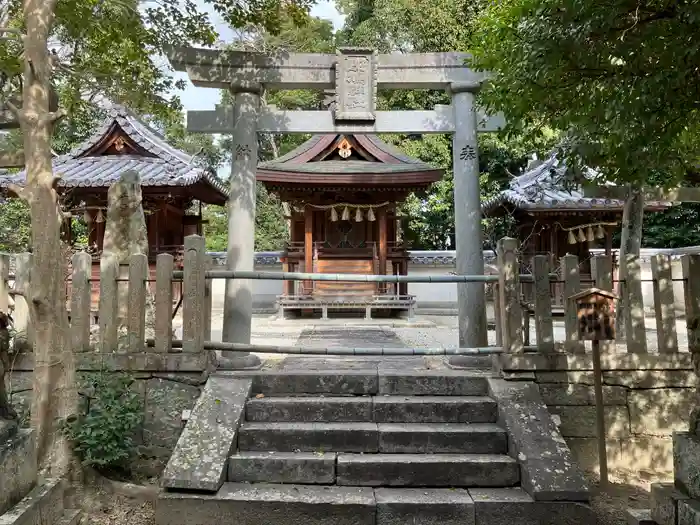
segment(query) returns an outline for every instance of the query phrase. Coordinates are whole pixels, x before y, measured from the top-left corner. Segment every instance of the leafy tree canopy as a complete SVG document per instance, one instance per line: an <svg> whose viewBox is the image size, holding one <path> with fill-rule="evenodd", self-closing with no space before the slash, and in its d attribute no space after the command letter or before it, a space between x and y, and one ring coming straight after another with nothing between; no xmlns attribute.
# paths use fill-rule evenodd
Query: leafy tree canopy
<svg viewBox="0 0 700 525"><path fill-rule="evenodd" d="M206 12L202 11L195 0L165 0L142 2L138 0L62 0L58 2L51 40L55 61L55 85L67 88L70 96L65 93L62 101L67 112L72 115L79 112L83 107L103 97L113 101L126 103L144 113L165 117L181 109L177 97L165 98L173 88L184 87L173 80L163 58L163 51L171 46L190 44L205 46L215 44L217 34ZM232 27L243 27L255 23L271 33L278 32L284 20L302 23L313 0L205 0L205 4L211 7ZM21 72L21 42L17 39L0 42L0 69L7 78L16 78ZM0 27L23 28L21 0L9 0L0 10Z"/></svg>
<svg viewBox="0 0 700 525"><path fill-rule="evenodd" d="M588 165L601 168L606 178L621 182L645 183L654 169L665 173L664 184L675 184L697 166L698 96L700 81L696 73L700 62L700 47L695 36L700 30L700 3L680 0L646 1L617 0L610 2L583 2L572 0L505 0L489 3L475 21L471 47L474 67L492 72L491 80L482 93L482 101L489 109L504 111L512 134L521 134L529 127L547 124L568 133L575 156Z"/></svg>

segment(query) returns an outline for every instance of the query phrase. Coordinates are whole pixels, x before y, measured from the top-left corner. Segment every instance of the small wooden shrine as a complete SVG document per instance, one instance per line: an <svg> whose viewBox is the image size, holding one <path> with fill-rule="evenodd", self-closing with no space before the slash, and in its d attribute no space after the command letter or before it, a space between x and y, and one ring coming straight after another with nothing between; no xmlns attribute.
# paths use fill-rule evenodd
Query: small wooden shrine
<svg viewBox="0 0 700 525"><path fill-rule="evenodd" d="M410 193L423 191L443 176L442 171L405 155L375 135L317 135L286 155L258 166L257 179L289 205L291 212L289 218L290 240L284 251L283 261L284 271L293 271L338 274L406 275L408 270L408 251L401 238L401 222L396 208ZM278 303L282 309L321 309L325 316L329 307L343 309L364 306L369 314L371 309L406 310L415 302L408 294L406 284L386 285L370 282L286 282Z"/></svg>
<svg viewBox="0 0 700 525"><path fill-rule="evenodd" d="M201 203L223 205L227 202L227 189L214 173L200 165L195 158L173 147L157 132L124 107L113 105L105 119L92 135L68 154L56 157L53 162L53 172L61 177L58 187L64 209L74 217L80 216L87 227L89 249L94 258L93 275L96 281L93 287L93 304L99 292L99 259L103 245L108 188L126 171L136 171L140 176L143 200L142 204L146 216L151 274L155 272L155 259L159 253L172 253L177 263L181 261L185 236L202 233ZM24 172L0 175L0 188L6 188L11 183L22 185L26 177ZM70 242L73 237L73 219L67 218L63 228L65 239Z"/></svg>
<svg viewBox="0 0 700 525"><path fill-rule="evenodd" d="M517 230L517 237L521 244L521 273L531 273L532 260L535 255L549 255L551 271L558 271L561 257L568 254L576 255L580 263L580 273L582 281L591 281L591 248L604 248L607 256L613 252L612 236L620 226L624 202L616 199L598 199L584 197L580 184L575 183L567 172L567 167L552 154L547 160L532 162L523 174L512 179L507 188L494 198L481 204L484 217L511 216ZM645 211L660 211L667 208L671 203L659 202L646 202ZM564 304L561 294L564 287L555 285L555 304ZM532 287L524 284L523 290L528 301L532 291ZM593 178L596 173L589 169L584 176Z"/></svg>

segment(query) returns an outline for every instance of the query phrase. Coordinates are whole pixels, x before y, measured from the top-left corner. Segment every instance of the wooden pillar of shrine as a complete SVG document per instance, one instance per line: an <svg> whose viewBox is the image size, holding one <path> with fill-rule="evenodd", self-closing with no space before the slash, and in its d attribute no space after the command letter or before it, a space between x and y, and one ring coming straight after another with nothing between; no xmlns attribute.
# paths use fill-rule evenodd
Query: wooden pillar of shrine
<svg viewBox="0 0 700 525"><path fill-rule="evenodd" d="M401 275L408 275L408 259L403 259L400 264L400 269L399 271ZM404 296L408 295L408 283L404 282L399 283L399 295Z"/></svg>
<svg viewBox="0 0 700 525"><path fill-rule="evenodd" d="M385 207L382 207L377 210L378 220L379 262L379 266L378 275L385 275L386 271L388 250L387 227L387 211ZM386 283L378 283L377 289L380 294L385 292L386 288Z"/></svg>
<svg viewBox="0 0 700 525"><path fill-rule="evenodd" d="M313 210L311 207L307 206L304 211L305 226L304 231L304 246L305 268L305 273L313 273ZM304 292L308 294L313 293L314 284L313 281L304 281Z"/></svg>

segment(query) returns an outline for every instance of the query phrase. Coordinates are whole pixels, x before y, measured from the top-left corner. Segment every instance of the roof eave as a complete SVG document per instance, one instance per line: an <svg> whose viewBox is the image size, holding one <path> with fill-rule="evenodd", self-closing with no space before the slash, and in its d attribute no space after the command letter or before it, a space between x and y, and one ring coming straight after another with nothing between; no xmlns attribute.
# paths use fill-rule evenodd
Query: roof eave
<svg viewBox="0 0 700 525"><path fill-rule="evenodd" d="M410 171L386 173L379 172L367 173L330 173L332 174L258 169L256 177L259 182L282 185L286 184L329 185L355 185L402 186L419 184L428 186L440 180L443 176L443 170Z"/></svg>

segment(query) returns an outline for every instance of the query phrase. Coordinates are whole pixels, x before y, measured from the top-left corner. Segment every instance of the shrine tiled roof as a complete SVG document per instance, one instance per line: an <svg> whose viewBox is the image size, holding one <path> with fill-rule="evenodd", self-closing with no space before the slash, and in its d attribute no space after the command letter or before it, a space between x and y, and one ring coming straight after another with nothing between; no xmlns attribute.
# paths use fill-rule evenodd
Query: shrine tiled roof
<svg viewBox="0 0 700 525"><path fill-rule="evenodd" d="M294 171L300 173L324 173L333 174L356 173L391 173L416 172L416 167L411 164L382 164L378 167L378 163L363 161L339 160L330 160L332 161L312 162L301 164L294 166ZM289 166L278 168L284 171L290 171ZM263 166L272 171L275 167ZM430 167L431 172L435 170L435 168Z"/></svg>
<svg viewBox="0 0 700 525"><path fill-rule="evenodd" d="M565 163L558 160L556 154L552 154L545 161L511 180L508 187L495 197L482 203L482 213L488 215L494 212L500 207L509 205L515 208L534 211L579 210L583 211L588 210L611 211L622 210L624 201L616 199L592 198L584 196L581 186L571 183L571 178ZM598 177L598 173L587 167L583 175L589 180L593 180ZM650 208L662 208L668 206L668 203L654 202L649 202L645 205Z"/></svg>
<svg viewBox="0 0 700 525"><path fill-rule="evenodd" d="M53 172L62 177L58 187L73 188L101 188L108 187L119 179L121 175L127 171L135 171L139 173L142 186L178 187L203 186L218 204L227 200L227 192L224 183L212 172L198 163L196 158L171 146L162 136L124 107L115 106L110 109L106 118L93 134L69 153L53 159ZM106 141L116 134L122 134L140 148L141 154L132 152L106 155L94 152ZM13 183L22 185L26 174L22 171L14 174L0 174L0 187Z"/></svg>
<svg viewBox="0 0 700 525"><path fill-rule="evenodd" d="M258 164L258 179L266 183L279 182L296 182L296 176L302 177L306 174L316 175L315 183L324 183L320 176L327 176L328 182L342 183L342 177L347 175L349 184L351 180L358 181L354 176L372 177L371 184L401 184L401 174L412 174L411 183L429 184L441 178L444 171L419 160L409 156L374 135L332 135L316 135L292 151L278 158ZM338 149L343 149L342 143L346 144L348 155L345 159L334 154Z"/></svg>

